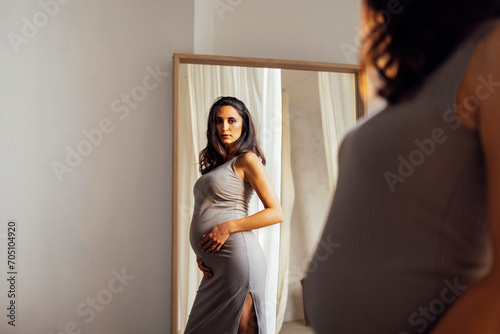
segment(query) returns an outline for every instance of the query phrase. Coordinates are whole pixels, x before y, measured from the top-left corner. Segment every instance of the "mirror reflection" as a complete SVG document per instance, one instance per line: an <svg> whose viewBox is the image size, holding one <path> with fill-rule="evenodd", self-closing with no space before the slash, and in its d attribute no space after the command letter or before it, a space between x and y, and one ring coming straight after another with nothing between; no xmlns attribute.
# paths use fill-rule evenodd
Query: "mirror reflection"
<svg viewBox="0 0 500 334"><path fill-rule="evenodd" d="M338 146L342 138L365 111L357 86L359 71L358 66L320 63L284 61L229 57L174 55L174 70L174 156L173 269L173 333L183 333L191 307L202 276L189 242L189 227L194 206L193 185L199 177L198 154L206 145L206 131L208 110L218 96L233 96L243 101L251 113L257 128L257 135L267 161L266 170L283 207L284 222L254 231L265 253L268 265L266 291L266 313L268 333L278 333L284 322L304 319L301 282L322 231L336 180L336 158ZM264 209L255 194L249 208L249 215Z"/></svg>

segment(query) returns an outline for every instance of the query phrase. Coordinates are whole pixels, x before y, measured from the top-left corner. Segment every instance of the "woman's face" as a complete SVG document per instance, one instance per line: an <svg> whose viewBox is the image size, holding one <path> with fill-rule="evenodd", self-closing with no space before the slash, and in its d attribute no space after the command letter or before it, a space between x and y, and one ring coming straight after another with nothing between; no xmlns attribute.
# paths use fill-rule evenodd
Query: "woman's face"
<svg viewBox="0 0 500 334"><path fill-rule="evenodd" d="M241 137L243 124L243 120L236 109L231 106L223 105L225 106L220 107L216 115L216 126L218 135L220 140L225 147L228 148Z"/></svg>

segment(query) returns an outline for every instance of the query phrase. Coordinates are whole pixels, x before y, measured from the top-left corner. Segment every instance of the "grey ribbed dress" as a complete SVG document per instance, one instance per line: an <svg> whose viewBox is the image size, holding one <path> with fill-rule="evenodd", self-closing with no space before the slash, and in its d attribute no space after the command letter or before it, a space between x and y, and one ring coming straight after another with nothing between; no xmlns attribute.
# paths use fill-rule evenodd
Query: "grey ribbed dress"
<svg viewBox="0 0 500 334"><path fill-rule="evenodd" d="M258 333L266 334L265 313L265 285L267 266L266 258L257 239L252 231L239 232L231 234L220 250L215 253L202 252L199 243L202 239L202 235L209 231L212 227L230 220L239 219L247 216L249 203L254 191L250 184L236 174L234 167L237 156L200 177L194 186L195 206L190 229L190 242L195 253L200 256L206 266L212 270L213 276L207 279L203 278L200 284L189 318L185 333L216 334L234 334L238 332L239 322L246 297L249 292L252 296L258 324Z"/></svg>
<svg viewBox="0 0 500 334"><path fill-rule="evenodd" d="M486 183L484 161L478 132L460 124L456 116L455 98L461 79L478 42L496 23L492 23L474 34L460 45L425 81L416 94L388 107L359 124L344 139L339 150L339 171L337 187L325 229L321 238L324 242L318 247L311 263L304 286L305 309L313 328L320 334L391 334L428 333L457 298L489 270L491 263L491 234L486 218ZM500 89L499 78L478 77L476 95L469 97L464 102L469 109L480 99L485 99L495 89Z"/></svg>

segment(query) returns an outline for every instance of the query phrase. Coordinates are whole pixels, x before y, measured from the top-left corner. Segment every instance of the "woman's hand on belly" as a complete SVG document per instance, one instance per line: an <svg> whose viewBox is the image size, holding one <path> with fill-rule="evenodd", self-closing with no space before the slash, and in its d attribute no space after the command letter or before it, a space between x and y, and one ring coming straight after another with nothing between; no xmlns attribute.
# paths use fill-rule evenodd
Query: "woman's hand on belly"
<svg viewBox="0 0 500 334"><path fill-rule="evenodd" d="M213 274L210 268L206 267L202 260L198 255L196 260L199 268L203 273L205 279L206 278L211 278Z"/></svg>
<svg viewBox="0 0 500 334"><path fill-rule="evenodd" d="M202 250L202 251L215 253L219 251L231 234L230 229L231 221L226 222L216 226L202 236L203 238L199 244Z"/></svg>

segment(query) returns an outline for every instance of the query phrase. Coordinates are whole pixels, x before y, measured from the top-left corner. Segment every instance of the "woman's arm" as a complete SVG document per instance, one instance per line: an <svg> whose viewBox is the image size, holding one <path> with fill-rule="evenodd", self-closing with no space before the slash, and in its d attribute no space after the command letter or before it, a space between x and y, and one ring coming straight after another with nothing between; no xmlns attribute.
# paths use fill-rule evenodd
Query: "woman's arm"
<svg viewBox="0 0 500 334"><path fill-rule="evenodd" d="M490 95L481 100L477 120L485 159L487 178L487 198L488 218L492 231L494 243L494 262L491 272L481 281L467 290L457 301L443 318L432 333L437 334L459 333L464 334L496 334L500 333L500 130L500 28L496 28L479 47L477 53L473 59L472 74L463 78L468 81L469 95L474 97L477 92L478 80L481 77L492 83L489 89ZM482 93L488 92L483 88Z"/></svg>
<svg viewBox="0 0 500 334"><path fill-rule="evenodd" d="M272 186L266 171L261 161L256 154L250 152L238 158L238 165L241 165L244 180L249 182L264 205L265 209L245 218L228 221L216 226L206 233L200 244L203 250L209 252L217 252L226 241L230 234L237 232L256 229L282 222L283 218L282 208L277 196Z"/></svg>

